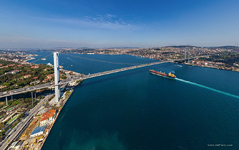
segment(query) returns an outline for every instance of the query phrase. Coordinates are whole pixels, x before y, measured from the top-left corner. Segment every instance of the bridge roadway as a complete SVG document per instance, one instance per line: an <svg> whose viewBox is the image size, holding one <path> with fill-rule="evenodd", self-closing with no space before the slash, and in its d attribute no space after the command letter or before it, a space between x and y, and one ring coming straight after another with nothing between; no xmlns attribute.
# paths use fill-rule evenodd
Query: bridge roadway
<svg viewBox="0 0 239 150"><path fill-rule="evenodd" d="M50 83L41 84L33 86L26 87L17 89L9 90L9 92L5 91L6 92L0 92L0 98L9 96L14 95L16 95L28 92L35 91L41 89L52 87L54 86L54 82L48 82ZM70 79L65 79L67 80L63 80L59 82L59 85L65 84L69 82L70 81L72 80Z"/></svg>
<svg viewBox="0 0 239 150"><path fill-rule="evenodd" d="M127 67L113 70L97 73L81 76L75 77L71 79L69 79L61 80L59 83L60 85L65 84L71 81L78 80L82 80L95 77L106 75L110 74L124 71L134 69L143 67L148 66L164 63L170 61L166 61L160 62L159 61L157 62L145 64L134 66ZM24 88L16 89L6 92L0 92L0 98L24 93L34 91L41 89L52 87L54 86L54 82L50 82L50 83L41 84L33 86L26 87Z"/></svg>
<svg viewBox="0 0 239 150"><path fill-rule="evenodd" d="M159 64L168 62L170 61L165 61L163 62L157 62L145 64L134 66L127 67L123 68L117 69L112 70L98 73L87 75L82 78L86 79L96 77L110 74L124 71L134 69L143 67L148 66Z"/></svg>

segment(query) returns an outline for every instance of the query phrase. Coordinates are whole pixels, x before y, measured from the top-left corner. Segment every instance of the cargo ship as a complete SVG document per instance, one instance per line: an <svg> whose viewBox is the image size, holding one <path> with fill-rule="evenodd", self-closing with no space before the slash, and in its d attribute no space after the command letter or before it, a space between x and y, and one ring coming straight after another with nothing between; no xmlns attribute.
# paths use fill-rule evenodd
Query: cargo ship
<svg viewBox="0 0 239 150"><path fill-rule="evenodd" d="M167 74L163 73L160 71L161 72L155 71L150 69L150 71L149 69L150 73L161 76L171 78L173 79L177 77L176 76L170 72Z"/></svg>

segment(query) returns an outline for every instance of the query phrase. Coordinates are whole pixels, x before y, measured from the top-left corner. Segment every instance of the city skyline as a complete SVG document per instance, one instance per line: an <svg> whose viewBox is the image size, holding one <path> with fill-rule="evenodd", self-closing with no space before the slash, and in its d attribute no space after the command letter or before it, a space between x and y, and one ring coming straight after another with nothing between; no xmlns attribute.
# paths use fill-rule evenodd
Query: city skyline
<svg viewBox="0 0 239 150"><path fill-rule="evenodd" d="M239 33L236 26L239 22L236 18L239 11L237 8L239 2L235 0L227 1L220 0L220 1L213 0L209 1L204 0L191 2L187 0L183 1L153 1L149 2L141 1L116 1L112 2L107 0L101 1L77 1L73 0L67 1L34 1L30 2L23 0L24 1L2 2L0 9L0 15L1 19L0 26L0 48L44 48L67 47L89 47L93 48L112 47L155 47L173 45L217 46L230 45L238 45Z"/></svg>

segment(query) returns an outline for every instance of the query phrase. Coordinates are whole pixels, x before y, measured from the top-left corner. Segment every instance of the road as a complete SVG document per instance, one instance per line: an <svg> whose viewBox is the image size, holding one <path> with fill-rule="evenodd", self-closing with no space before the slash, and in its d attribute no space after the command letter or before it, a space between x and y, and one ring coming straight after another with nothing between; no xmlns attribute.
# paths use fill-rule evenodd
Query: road
<svg viewBox="0 0 239 150"><path fill-rule="evenodd" d="M11 90L7 93L8 92L0 92L0 98L13 95L17 95L23 93L34 91L41 89L48 88L54 86L54 82L48 82L50 83L41 84L33 86L29 86L29 87L22 88ZM73 79L68 79L60 81L59 85L60 83L60 85L65 84L72 80Z"/></svg>
<svg viewBox="0 0 239 150"><path fill-rule="evenodd" d="M1 145L0 149L3 150L7 149L7 148L19 135L20 134L21 134L23 130L24 132L24 128L28 126L28 125L36 114L37 114L41 104L46 103L46 102L49 98L53 96L53 94L47 96L39 102L34 108L30 110L31 111L27 113L29 114L11 130L3 141L1 141L0 145Z"/></svg>

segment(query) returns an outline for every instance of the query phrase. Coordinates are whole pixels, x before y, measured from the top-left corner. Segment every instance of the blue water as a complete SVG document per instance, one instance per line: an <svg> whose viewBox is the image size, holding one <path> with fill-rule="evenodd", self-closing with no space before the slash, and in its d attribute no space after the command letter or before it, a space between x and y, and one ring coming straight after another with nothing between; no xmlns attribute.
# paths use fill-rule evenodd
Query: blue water
<svg viewBox="0 0 239 150"><path fill-rule="evenodd" d="M70 70L85 74L92 73L90 74L109 70L121 68L131 66L148 63L154 62L157 60L147 59L143 59L139 57L137 57L126 55L93 55L81 54L83 55L75 54L60 54L59 57L60 62L58 63L63 66L64 66L64 69L69 70ZM49 56L50 52L38 52L35 60L31 60L28 62L41 63L45 63L45 64L49 63L53 64L53 55ZM94 59L99 61L86 60L89 59ZM107 61L112 63L100 62L101 61ZM46 58L46 60L41 60L42 57ZM85 59L80 59L82 58L87 58ZM49 57L44 57L47 56ZM119 64L122 63L124 64Z"/></svg>
<svg viewBox="0 0 239 150"><path fill-rule="evenodd" d="M166 63L158 65L136 69L100 77L85 80L77 87L60 114L43 148L44 149L57 149L108 150L185 150L239 149L239 91L239 73L214 69L186 66L179 67L175 64L171 63ZM106 70L119 68L127 66L122 64L110 64L71 57L60 55L60 61L65 68L86 74ZM155 60L123 55L112 56L100 55L79 55L92 59L129 63L148 63ZM166 72L175 70L178 80L169 79L150 74L148 69L160 70ZM207 144L230 144L211 147ZM52 62L51 58L44 63Z"/></svg>

